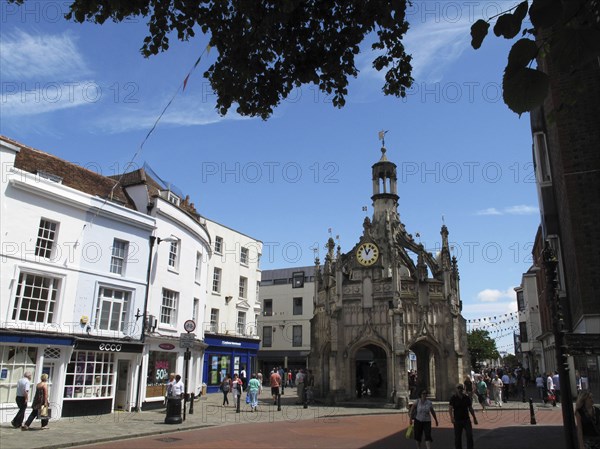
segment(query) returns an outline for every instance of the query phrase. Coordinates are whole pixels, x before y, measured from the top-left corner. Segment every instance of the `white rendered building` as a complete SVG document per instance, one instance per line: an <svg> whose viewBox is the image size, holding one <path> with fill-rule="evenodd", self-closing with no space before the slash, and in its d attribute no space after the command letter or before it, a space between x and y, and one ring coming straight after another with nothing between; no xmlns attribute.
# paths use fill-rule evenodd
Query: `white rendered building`
<svg viewBox="0 0 600 449"><path fill-rule="evenodd" d="M2 170L0 194L1 215L0 256L0 422L10 421L16 412L16 384L26 370L33 373L32 383L37 383L42 373L48 374L53 417L109 413L116 409L129 410L135 402L138 366L142 360L141 320L135 313L144 305L148 252L148 240L155 226L155 218L136 211L115 181L46 153L30 148L4 137L0 137L0 159Z"/></svg>
<svg viewBox="0 0 600 449"><path fill-rule="evenodd" d="M207 345L203 376L209 392L217 391L221 381L226 374L236 374L245 368L248 378L256 369L257 364L256 357L259 345L259 338L256 325L257 317L261 312L258 294L261 277L260 264L260 257L262 253L262 242L209 219L205 220L212 242L213 255L209 262L208 271L208 291L203 323L204 341Z"/></svg>

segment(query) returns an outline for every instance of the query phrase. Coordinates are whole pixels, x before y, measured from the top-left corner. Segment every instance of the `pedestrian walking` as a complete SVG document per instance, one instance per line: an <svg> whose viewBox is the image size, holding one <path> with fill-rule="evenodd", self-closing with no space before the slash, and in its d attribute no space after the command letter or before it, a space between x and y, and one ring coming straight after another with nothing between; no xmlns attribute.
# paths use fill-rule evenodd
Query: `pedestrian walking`
<svg viewBox="0 0 600 449"><path fill-rule="evenodd" d="M431 431L432 427L432 416L435 421L436 427L439 426L438 420L432 403L427 397L427 390L421 390L419 399L413 404L409 413L410 419L410 423L408 424L414 425L414 439L416 440L417 448L421 449L422 445L423 433L425 437L425 448L430 449L433 440Z"/></svg>
<svg viewBox="0 0 600 449"><path fill-rule="evenodd" d="M484 377L479 377L479 379L476 386L477 392L478 401L482 407L482 411L483 409L485 412L485 408L488 398L488 390L487 385L483 378Z"/></svg>
<svg viewBox="0 0 600 449"><path fill-rule="evenodd" d="M464 429L467 442L467 449L474 449L472 425L470 420L469 413L473 418L473 422L476 426L478 422L474 412L470 398L464 394L464 387L462 384L458 384L456 388L457 392L450 397L449 408L449 412L452 423L454 427L455 445L455 449L462 449L462 434Z"/></svg>
<svg viewBox="0 0 600 449"><path fill-rule="evenodd" d="M536 383L536 387L538 391L541 400L545 403L546 401L545 386L543 377L541 373L539 373L536 377L535 381Z"/></svg>
<svg viewBox="0 0 600 449"><path fill-rule="evenodd" d="M282 380L280 375L276 367L272 372L270 376L270 384L274 405L277 405L277 398L279 394L279 390Z"/></svg>
<svg viewBox="0 0 600 449"><path fill-rule="evenodd" d="M593 395L588 389L580 393L577 398L575 408L575 413L578 441L580 449L600 449L600 410L594 406Z"/></svg>
<svg viewBox="0 0 600 449"><path fill-rule="evenodd" d="M242 381L239 377L238 374L234 374L232 382L232 387L233 397L234 407L238 407L237 406L238 395L241 399L241 395L243 390L243 385Z"/></svg>
<svg viewBox="0 0 600 449"><path fill-rule="evenodd" d="M250 400L251 410L253 412L257 410L258 402L258 396L262 390L262 386L256 376L256 374L252 373L251 378L248 384L248 390L247 394L250 396Z"/></svg>
<svg viewBox="0 0 600 449"><path fill-rule="evenodd" d="M15 428L20 428L23 423L29 397L29 393L31 384L30 383L32 376L31 372L26 371L21 379L17 382L16 395L16 403L18 407L18 411L16 415L11 422L12 426Z"/></svg>
<svg viewBox="0 0 600 449"><path fill-rule="evenodd" d="M556 401L556 402L560 403L561 396L560 391L560 377L558 371L555 371L553 377L552 375L552 379L554 387L554 393Z"/></svg>
<svg viewBox="0 0 600 449"><path fill-rule="evenodd" d="M301 404L304 402L305 388L305 374L303 369L300 369L297 373L295 378L295 382L297 387L297 395L298 399L296 403L297 404Z"/></svg>
<svg viewBox="0 0 600 449"><path fill-rule="evenodd" d="M494 400L496 405L500 407L502 407L502 399L503 389L505 392L506 388L506 386L501 379L500 380L496 374L492 382Z"/></svg>
<svg viewBox="0 0 600 449"><path fill-rule="evenodd" d="M220 385L220 390L222 391L223 395L223 401L222 406L224 407L229 404L228 397L228 395L231 389L231 378L229 374L227 374L223 380Z"/></svg>
<svg viewBox="0 0 600 449"><path fill-rule="evenodd" d="M41 376L40 382L36 386L35 395L32 404L32 410L25 424L20 428L25 431L28 430L34 419L41 417L41 429L46 430L48 429L47 425L49 420L48 411L49 404L48 395L48 384L47 386L48 375L44 373Z"/></svg>

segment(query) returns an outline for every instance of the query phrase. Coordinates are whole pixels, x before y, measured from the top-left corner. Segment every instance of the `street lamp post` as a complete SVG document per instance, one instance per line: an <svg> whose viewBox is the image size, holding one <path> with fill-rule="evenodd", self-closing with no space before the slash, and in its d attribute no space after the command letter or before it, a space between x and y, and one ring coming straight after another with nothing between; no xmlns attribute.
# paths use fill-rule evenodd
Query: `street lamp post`
<svg viewBox="0 0 600 449"><path fill-rule="evenodd" d="M151 280L152 261L153 251L155 244L158 245L163 241L171 242L176 241L176 239L170 238L163 239L151 235L149 238L149 248L146 278L146 286L143 309L141 317L142 317L142 325L140 337L140 343L145 344L147 315ZM141 396L142 374L143 363L140 361L138 372L138 385L135 411L140 412L141 410L141 405L140 400Z"/></svg>
<svg viewBox="0 0 600 449"><path fill-rule="evenodd" d="M551 247L548 241L546 241L543 252L544 260L544 265L547 285L546 287L547 293L546 298L550 307L550 311L553 317L553 330L556 359L560 385L561 397L561 407L565 431L566 449L577 449L573 405L573 399L570 382L567 347L565 341L565 332L562 308L560 304L558 293L558 285L557 270L558 260L554 251Z"/></svg>

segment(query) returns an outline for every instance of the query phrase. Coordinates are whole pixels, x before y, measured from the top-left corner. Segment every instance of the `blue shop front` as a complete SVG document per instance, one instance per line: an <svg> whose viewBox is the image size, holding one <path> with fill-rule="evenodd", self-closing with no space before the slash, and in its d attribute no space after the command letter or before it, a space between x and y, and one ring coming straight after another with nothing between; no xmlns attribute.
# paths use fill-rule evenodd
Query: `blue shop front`
<svg viewBox="0 0 600 449"><path fill-rule="evenodd" d="M207 392L218 392L220 384L227 374L234 375L245 369L249 380L252 373L256 373L257 359L257 353L259 348L260 340L258 339L242 338L225 335L218 335L205 333L204 342L208 347L205 352L205 360L203 372L203 379L207 386Z"/></svg>

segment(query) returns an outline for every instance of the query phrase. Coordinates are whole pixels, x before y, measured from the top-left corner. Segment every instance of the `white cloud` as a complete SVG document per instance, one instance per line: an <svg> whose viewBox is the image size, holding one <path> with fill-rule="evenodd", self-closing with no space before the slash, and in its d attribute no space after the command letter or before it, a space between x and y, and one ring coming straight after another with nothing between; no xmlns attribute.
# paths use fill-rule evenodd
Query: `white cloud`
<svg viewBox="0 0 600 449"><path fill-rule="evenodd" d="M506 207L501 210L493 207L488 208L477 211L475 215L532 215L540 213L538 207L525 205L515 205Z"/></svg>
<svg viewBox="0 0 600 449"><path fill-rule="evenodd" d="M101 90L97 84L89 80L72 83L59 83L55 82L45 83L36 83L29 85L25 83L3 83L3 90L0 99L0 105L3 117L12 117L36 115L95 103L100 100Z"/></svg>
<svg viewBox="0 0 600 449"><path fill-rule="evenodd" d="M498 210L495 208L486 208L488 209L481 210L476 212L476 215L502 215L502 213Z"/></svg>
<svg viewBox="0 0 600 449"><path fill-rule="evenodd" d="M246 120L250 118L240 116L232 110L224 117L220 116L212 104L202 100L202 95L197 96L177 97L161 118L157 126L199 126L212 124L227 120ZM97 126L107 132L118 133L136 130L151 130L168 100L164 99L162 104L155 107L130 107L126 109L113 110L110 117L104 117L97 122Z"/></svg>
<svg viewBox="0 0 600 449"><path fill-rule="evenodd" d="M517 215L530 215L536 214L540 213L538 207L531 206L525 205L515 205L517 206L513 206L505 208L505 212L508 214Z"/></svg>
<svg viewBox="0 0 600 449"><path fill-rule="evenodd" d="M481 291L477 294L477 300L484 303L496 303L506 299L516 301L516 293L513 288L509 288L503 291L496 289L485 289Z"/></svg>
<svg viewBox="0 0 600 449"><path fill-rule="evenodd" d="M19 30L11 33L4 33L0 42L0 75L4 82L12 80L29 80L33 79L63 83L80 79L91 73L77 47L76 39L70 33L66 32L59 35L35 35Z"/></svg>
<svg viewBox="0 0 600 449"><path fill-rule="evenodd" d="M413 77L416 82L428 82L433 83L441 81L447 68L462 55L465 50L469 48L469 33L470 23L462 20L454 23L439 21L426 22L415 26L409 30L404 41L408 53L412 54Z"/></svg>

